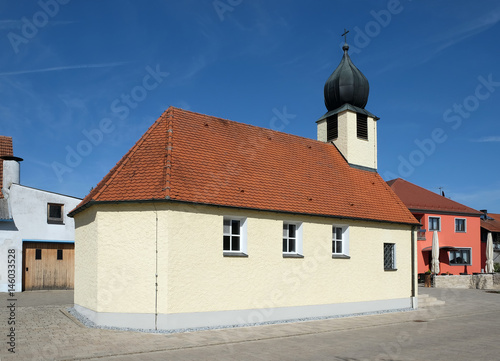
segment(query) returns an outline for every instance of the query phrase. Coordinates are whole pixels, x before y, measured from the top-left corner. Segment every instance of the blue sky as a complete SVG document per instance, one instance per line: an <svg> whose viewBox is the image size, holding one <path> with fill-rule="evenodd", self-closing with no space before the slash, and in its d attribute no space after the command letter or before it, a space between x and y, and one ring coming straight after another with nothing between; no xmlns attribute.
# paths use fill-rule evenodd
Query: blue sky
<svg viewBox="0 0 500 361"><path fill-rule="evenodd" d="M14 137L14 154L23 158L21 181L26 185L83 198L170 105L198 112L316 139L316 120L326 112L323 99L323 84L341 60L342 31L347 28L351 59L370 81L370 95L366 109L378 116L379 173L387 180L398 176L437 193L442 186L446 196L472 207L500 213L500 122L497 106L500 102L500 4L496 1L442 1L336 1L186 0L182 1L140 0L70 0L12 1L0 0L0 134Z"/></svg>

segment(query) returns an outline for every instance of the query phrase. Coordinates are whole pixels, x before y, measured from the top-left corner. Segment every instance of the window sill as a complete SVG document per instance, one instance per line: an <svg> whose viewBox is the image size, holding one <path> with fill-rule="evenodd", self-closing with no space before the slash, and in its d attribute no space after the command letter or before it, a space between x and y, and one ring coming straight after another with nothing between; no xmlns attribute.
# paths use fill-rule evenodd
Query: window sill
<svg viewBox="0 0 500 361"><path fill-rule="evenodd" d="M62 221L51 220L47 220L47 223L50 224L55 224L64 225L64 222Z"/></svg>
<svg viewBox="0 0 500 361"><path fill-rule="evenodd" d="M304 256L299 254L289 253L283 253L283 258L304 258Z"/></svg>
<svg viewBox="0 0 500 361"><path fill-rule="evenodd" d="M343 254L332 254L332 259L350 259L351 257L347 255Z"/></svg>
<svg viewBox="0 0 500 361"><path fill-rule="evenodd" d="M248 257L248 255L242 252L232 252L224 251L223 254L224 257Z"/></svg>
<svg viewBox="0 0 500 361"><path fill-rule="evenodd" d="M384 271L390 272L397 271L397 269L384 269Z"/></svg>

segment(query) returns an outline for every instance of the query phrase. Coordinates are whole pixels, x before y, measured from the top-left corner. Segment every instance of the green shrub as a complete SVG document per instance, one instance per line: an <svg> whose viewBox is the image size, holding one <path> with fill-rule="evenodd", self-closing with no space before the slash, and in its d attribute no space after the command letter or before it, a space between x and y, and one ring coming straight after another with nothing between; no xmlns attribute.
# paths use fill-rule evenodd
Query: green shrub
<svg viewBox="0 0 500 361"><path fill-rule="evenodd" d="M500 263L494 263L494 272L500 272Z"/></svg>

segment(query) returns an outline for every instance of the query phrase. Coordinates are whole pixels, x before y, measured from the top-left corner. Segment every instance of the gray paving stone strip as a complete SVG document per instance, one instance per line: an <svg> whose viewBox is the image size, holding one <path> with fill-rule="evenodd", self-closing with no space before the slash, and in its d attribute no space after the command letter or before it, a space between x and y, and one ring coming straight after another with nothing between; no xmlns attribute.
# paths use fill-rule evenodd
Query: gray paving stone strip
<svg viewBox="0 0 500 361"><path fill-rule="evenodd" d="M247 360L391 360L422 360L427 359L460 361L472 356L471 351L477 352L472 359L497 359L499 351L496 340L499 334L500 294L477 290L430 289L418 288L421 292L445 301L446 305L423 308L417 311L258 326L200 331L183 333L163 334L111 330L84 327L66 310L72 306L72 293L68 291L40 291L19 293L16 311L16 354L9 353L7 348L8 316L7 307L1 307L0 322L3 338L0 351L0 360L183 360L188 359ZM1 302L6 305L7 294L0 294Z"/></svg>

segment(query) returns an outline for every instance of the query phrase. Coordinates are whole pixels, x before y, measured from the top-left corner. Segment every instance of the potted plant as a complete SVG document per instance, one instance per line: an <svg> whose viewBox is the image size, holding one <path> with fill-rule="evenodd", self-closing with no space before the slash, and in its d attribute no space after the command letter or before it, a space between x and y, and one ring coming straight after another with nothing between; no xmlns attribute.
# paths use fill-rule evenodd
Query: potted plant
<svg viewBox="0 0 500 361"><path fill-rule="evenodd" d="M424 277L424 286L427 287L432 287L432 280L431 275L431 271L429 268L429 270L425 272Z"/></svg>

